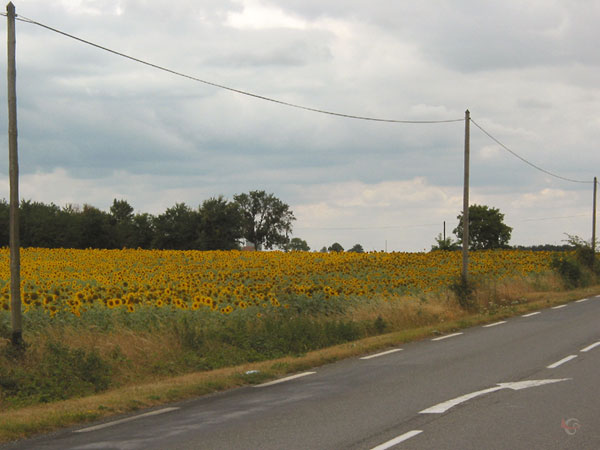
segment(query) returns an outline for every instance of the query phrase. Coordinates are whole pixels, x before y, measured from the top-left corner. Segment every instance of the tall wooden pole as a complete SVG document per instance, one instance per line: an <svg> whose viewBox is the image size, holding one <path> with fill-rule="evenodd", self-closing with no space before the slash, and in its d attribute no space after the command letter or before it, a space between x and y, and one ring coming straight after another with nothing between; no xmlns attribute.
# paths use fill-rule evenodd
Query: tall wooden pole
<svg viewBox="0 0 600 450"><path fill-rule="evenodd" d="M593 214L592 235L592 241L591 243L592 249L595 255L596 237L596 210L597 188L597 177L594 177L593 201Z"/></svg>
<svg viewBox="0 0 600 450"><path fill-rule="evenodd" d="M463 225L462 248L462 270L461 274L463 283L466 285L468 282L468 265L469 231L469 170L470 148L470 114L469 110L465 110L465 131L464 154L464 181L463 204Z"/></svg>
<svg viewBox="0 0 600 450"><path fill-rule="evenodd" d="M10 284L11 306L12 336L12 345L17 346L22 346L22 335L20 269L19 209L18 179L19 175L17 137L17 114L16 91L16 48L15 25L15 7L10 1L7 5L7 39L8 46L7 51L8 59L7 63L8 93L8 118L9 156L10 200L9 222L10 260L11 283Z"/></svg>

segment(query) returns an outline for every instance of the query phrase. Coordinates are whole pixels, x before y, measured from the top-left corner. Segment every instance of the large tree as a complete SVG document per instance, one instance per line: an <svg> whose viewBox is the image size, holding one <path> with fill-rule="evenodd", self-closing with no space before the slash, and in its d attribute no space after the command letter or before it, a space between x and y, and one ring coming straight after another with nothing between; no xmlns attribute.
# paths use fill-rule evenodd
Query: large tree
<svg viewBox="0 0 600 450"><path fill-rule="evenodd" d="M264 191L251 191L247 194L234 195L234 201L239 207L242 217L242 225L243 237L248 241L254 244L257 251L263 248L272 249L274 246L283 247L289 242L289 235L292 230L292 222L295 218L288 205L284 203L272 194L268 194Z"/></svg>
<svg viewBox="0 0 600 450"><path fill-rule="evenodd" d="M503 223L504 215L496 208L490 207L483 205L471 205L469 208L469 249L474 250L486 249L507 248L511 236L512 228ZM462 246L463 220L463 213L456 217L459 219L458 225L453 231Z"/></svg>

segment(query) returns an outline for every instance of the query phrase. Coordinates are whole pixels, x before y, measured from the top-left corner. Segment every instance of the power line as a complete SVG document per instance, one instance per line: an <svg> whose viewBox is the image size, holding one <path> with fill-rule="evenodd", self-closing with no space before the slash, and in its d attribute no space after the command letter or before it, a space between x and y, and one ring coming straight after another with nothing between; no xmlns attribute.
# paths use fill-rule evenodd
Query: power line
<svg viewBox="0 0 600 450"><path fill-rule="evenodd" d="M566 181L577 183L593 183L593 181L588 181L572 179L561 176L544 169L534 164L521 156L512 150L478 124L472 119L469 120L486 135L504 149L520 160L529 165L537 170L542 172L553 177Z"/></svg>
<svg viewBox="0 0 600 450"><path fill-rule="evenodd" d="M266 101L286 106L318 113L335 116L353 119L370 121L394 123L415 124L436 124L443 123L460 122L464 120L463 118L457 119L433 120L402 120L379 118L341 113L304 106L253 93L205 80L170 69L117 51L89 41L49 26L23 16L17 16L16 19L23 22L36 25L59 34L105 51L153 68L178 76L208 85L229 91Z"/></svg>

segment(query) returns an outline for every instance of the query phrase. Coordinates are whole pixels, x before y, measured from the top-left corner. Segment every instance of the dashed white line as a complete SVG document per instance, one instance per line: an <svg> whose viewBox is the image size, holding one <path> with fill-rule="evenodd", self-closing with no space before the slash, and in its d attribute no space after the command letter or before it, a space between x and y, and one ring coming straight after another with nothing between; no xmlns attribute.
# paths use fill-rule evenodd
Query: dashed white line
<svg viewBox="0 0 600 450"><path fill-rule="evenodd" d="M253 387L264 387L288 381L309 375L311 375L317 373L313 371L311 372L306 372L279 379L261 384L256 385Z"/></svg>
<svg viewBox="0 0 600 450"><path fill-rule="evenodd" d="M506 323L508 321L498 321L500 322L496 322L491 324L483 325L483 327L492 327Z"/></svg>
<svg viewBox="0 0 600 450"><path fill-rule="evenodd" d="M536 312L534 312L523 315L522 317L529 317L540 314L542 313L538 311Z"/></svg>
<svg viewBox="0 0 600 450"><path fill-rule="evenodd" d="M585 299L581 299L574 302L576 303L579 303L584 302L590 300L587 298L583 298Z"/></svg>
<svg viewBox="0 0 600 450"><path fill-rule="evenodd" d="M563 308L567 306L566 304L562 304L564 305L560 305L550 308L553 309L559 309Z"/></svg>
<svg viewBox="0 0 600 450"><path fill-rule="evenodd" d="M563 364L573 359L577 358L577 355L570 355L546 367L549 369L552 369L558 367Z"/></svg>
<svg viewBox="0 0 600 450"><path fill-rule="evenodd" d="M598 346L600 346L600 341L599 341L584 348L579 351L584 352L586 352L593 349L594 348Z"/></svg>
<svg viewBox="0 0 600 450"><path fill-rule="evenodd" d="M438 341L449 338L461 335L464 333L460 332L457 332L459 333L455 333L439 337L431 339L433 340L431 341Z"/></svg>
<svg viewBox="0 0 600 450"><path fill-rule="evenodd" d="M415 436L423 432L421 430L412 430L384 443L372 448L371 450L384 450L394 446Z"/></svg>
<svg viewBox="0 0 600 450"><path fill-rule="evenodd" d="M93 431L124 423L146 417L158 415L180 409L177 407L169 407L165 408L129 417L122 419L101 424L77 430L73 431L76 433L90 432Z"/></svg>
<svg viewBox="0 0 600 450"><path fill-rule="evenodd" d="M400 348L395 348L397 349L393 349L375 354L359 358L362 360L366 360L382 356L396 352L403 350Z"/></svg>

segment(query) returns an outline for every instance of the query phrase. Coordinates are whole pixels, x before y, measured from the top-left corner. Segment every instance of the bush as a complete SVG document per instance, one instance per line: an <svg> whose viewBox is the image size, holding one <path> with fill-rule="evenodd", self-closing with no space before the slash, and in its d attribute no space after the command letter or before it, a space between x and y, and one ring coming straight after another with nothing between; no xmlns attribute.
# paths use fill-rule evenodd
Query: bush
<svg viewBox="0 0 600 450"><path fill-rule="evenodd" d="M583 285L584 273L582 269L582 266L578 259L572 256L554 255L550 266L559 274L566 287L571 288L575 288Z"/></svg>

